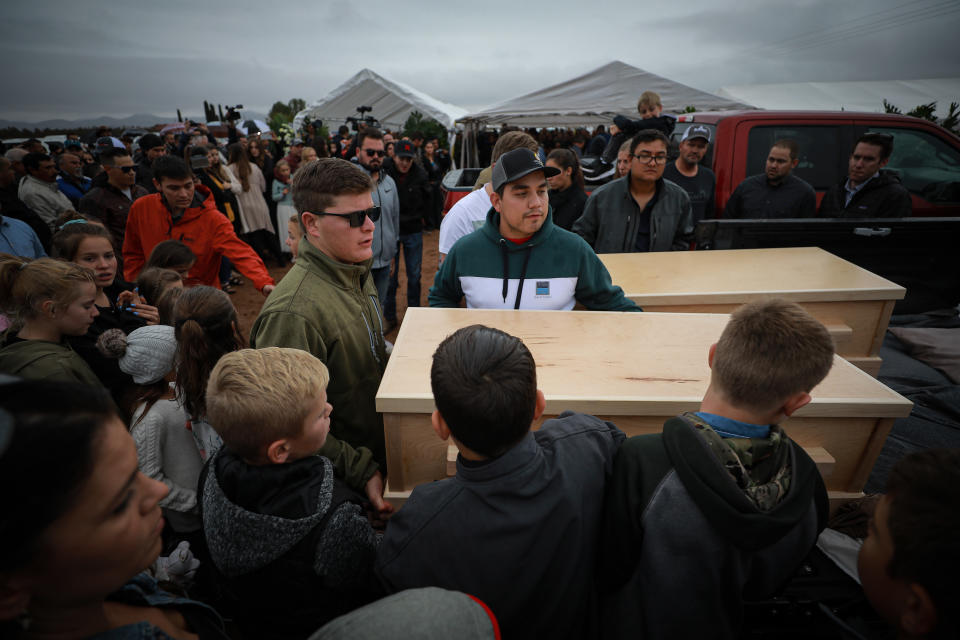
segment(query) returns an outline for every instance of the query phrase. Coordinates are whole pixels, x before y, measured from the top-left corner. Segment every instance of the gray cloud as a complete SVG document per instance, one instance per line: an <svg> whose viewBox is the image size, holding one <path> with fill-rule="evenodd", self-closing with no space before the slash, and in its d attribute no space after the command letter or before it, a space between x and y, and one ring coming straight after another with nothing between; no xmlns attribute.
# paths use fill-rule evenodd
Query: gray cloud
<svg viewBox="0 0 960 640"><path fill-rule="evenodd" d="M321 97L364 67L466 108L478 108L570 78L615 59L711 92L724 85L762 82L897 79L959 75L960 65L953 42L960 14L956 13L795 51L785 49L797 36L825 32L846 21L876 22L900 7L936 10L945 0L899 3L894 0L697 0L681 3L615 1L603 5L571 0L527 4L501 0L466 6L448 2L315 0L285 0L281 4L234 0L107 3L54 0L42 3L13 0L4 3L5 27L0 52L7 63L0 70L0 118L23 119L152 113L168 117L178 108L197 114L204 99L266 111L273 102L299 96L310 102Z"/></svg>

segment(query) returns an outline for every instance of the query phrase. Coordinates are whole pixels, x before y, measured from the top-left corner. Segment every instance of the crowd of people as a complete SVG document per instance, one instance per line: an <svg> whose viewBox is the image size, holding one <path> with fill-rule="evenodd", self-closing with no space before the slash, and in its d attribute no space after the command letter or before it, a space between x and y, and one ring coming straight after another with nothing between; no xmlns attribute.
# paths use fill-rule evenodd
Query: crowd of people
<svg viewBox="0 0 960 640"><path fill-rule="evenodd" d="M131 638L618 637L736 637L751 624L745 604L776 595L809 555L828 520L827 492L815 464L779 424L805 405L834 362L834 344L826 328L796 304L769 299L738 308L707 357L712 373L699 410L668 419L659 434L629 438L613 423L568 411L532 430L546 408L533 356L520 339L486 325L467 326L442 341L432 359L433 432L459 449L454 477L416 487L399 510L385 498L387 444L375 399L392 348L385 337L397 322L398 261L405 261L408 306L418 306L424 230L439 226L442 262L427 297L431 306L505 309L641 311L611 279L597 252L687 250L692 221L712 207L712 173L698 164L711 140L708 128L687 128L676 162L667 162L671 117L662 115L656 94L643 94L638 122L622 118L593 138L573 135L571 146L616 157L626 150L624 175L586 196L577 150L543 147L529 132L507 131L496 140L482 184L439 221L436 185L447 166L436 142L370 128L293 140L287 152L234 132L223 149L202 125L188 124L180 136L143 135L133 156L124 141L102 135L94 146L99 172L88 169L83 148L68 144L55 160L36 149L11 149L4 158L0 269L4 331L0 342L0 478L0 515L0 631L13 637ZM900 461L874 514L860 553L859 580L877 612L906 637L956 637L957 561L959 452L931 450ZM748 214L764 190L781 188L782 210L807 205L808 192L789 178L797 145L779 140L769 154L766 173L738 188L737 205ZM835 206L870 206L876 175L890 151L879 138L859 139ZM243 335L229 292L234 268L267 297L248 335ZM265 260L281 265L294 261L279 283L270 277Z"/></svg>

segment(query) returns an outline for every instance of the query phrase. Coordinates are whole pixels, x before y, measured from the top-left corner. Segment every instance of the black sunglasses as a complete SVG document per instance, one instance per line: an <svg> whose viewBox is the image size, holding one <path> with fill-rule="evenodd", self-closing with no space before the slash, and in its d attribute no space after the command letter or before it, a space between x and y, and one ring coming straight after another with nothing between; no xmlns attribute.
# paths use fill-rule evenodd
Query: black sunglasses
<svg viewBox="0 0 960 640"><path fill-rule="evenodd" d="M385 157L385 151L380 150L365 149L364 151L368 157L375 157L373 156L381 157Z"/></svg>
<svg viewBox="0 0 960 640"><path fill-rule="evenodd" d="M326 215L344 218L348 219L350 228L360 227L365 223L365 218L369 217L372 222L376 222L380 219L381 209L378 205L368 209L355 211L348 213L335 213L323 212L316 215Z"/></svg>
<svg viewBox="0 0 960 640"><path fill-rule="evenodd" d="M131 165L129 166L117 167L113 167L120 170L125 173L128 173L132 171L135 171L136 167L135 165Z"/></svg>

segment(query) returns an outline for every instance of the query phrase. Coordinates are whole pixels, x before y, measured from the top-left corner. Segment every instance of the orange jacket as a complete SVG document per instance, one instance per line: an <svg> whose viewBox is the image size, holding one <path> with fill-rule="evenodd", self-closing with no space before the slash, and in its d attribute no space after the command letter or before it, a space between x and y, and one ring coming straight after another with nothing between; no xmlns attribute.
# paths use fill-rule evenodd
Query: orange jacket
<svg viewBox="0 0 960 640"><path fill-rule="evenodd" d="M199 284L220 288L218 275L221 255L229 258L240 272L252 281L259 291L266 285L275 284L262 261L249 245L238 238L229 220L215 208L213 195L205 186L197 185L194 200L179 220L174 221L159 192L139 198L130 206L122 251L124 262L124 277L129 281L134 281L143 267L152 249L162 241L174 239L184 242L198 258L188 275L187 286Z"/></svg>

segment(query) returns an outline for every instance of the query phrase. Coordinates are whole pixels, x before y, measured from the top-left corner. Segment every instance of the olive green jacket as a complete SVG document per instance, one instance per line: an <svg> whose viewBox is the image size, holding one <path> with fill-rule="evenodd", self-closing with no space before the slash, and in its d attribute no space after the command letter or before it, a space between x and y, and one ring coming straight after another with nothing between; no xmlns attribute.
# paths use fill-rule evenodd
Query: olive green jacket
<svg viewBox="0 0 960 640"><path fill-rule="evenodd" d="M371 260L356 265L337 262L324 254L303 238L296 263L270 294L251 330L250 345L255 348L274 346L297 348L310 352L326 364L331 374L326 396L333 409L331 417L331 436L321 453L331 459L337 469L345 469L346 483L359 489L379 467L385 469L385 448L382 416L376 411L375 398L387 361L380 306L370 272Z"/></svg>
<svg viewBox="0 0 960 640"><path fill-rule="evenodd" d="M72 382L102 387L102 383L89 366L66 342L55 343L44 340L19 340L14 338L14 333L9 332L0 338L0 372L32 380L44 380Z"/></svg>

